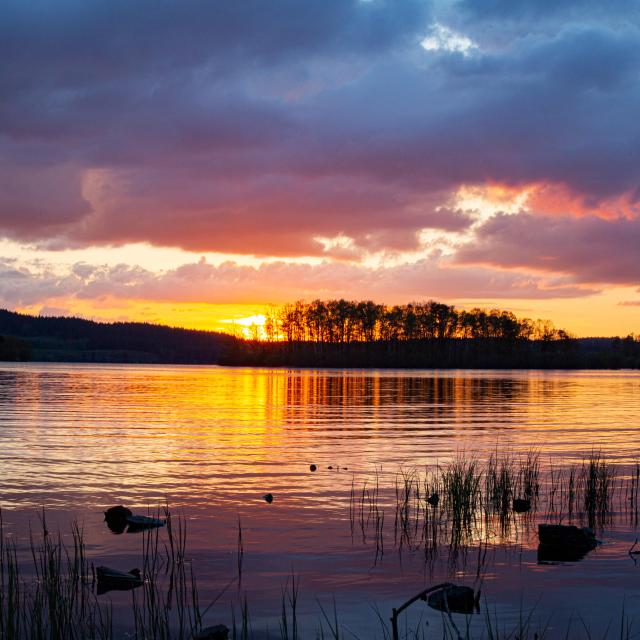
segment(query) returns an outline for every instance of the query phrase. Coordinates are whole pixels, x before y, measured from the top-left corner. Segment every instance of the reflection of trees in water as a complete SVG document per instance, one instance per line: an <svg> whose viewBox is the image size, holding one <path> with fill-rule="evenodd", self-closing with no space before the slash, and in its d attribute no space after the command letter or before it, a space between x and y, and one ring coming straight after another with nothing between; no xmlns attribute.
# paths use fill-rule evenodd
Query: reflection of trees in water
<svg viewBox="0 0 640 640"><path fill-rule="evenodd" d="M491 414L500 414L500 423L506 423L505 416L534 396L553 392L553 388L540 379L466 376L415 376L399 374L359 373L346 372L290 372L287 377L284 403L289 422L303 416L309 419L323 419L341 412L350 413L352 420L378 417L387 421L403 422L410 418L419 421L432 421L456 423L473 419L472 413L477 412L475 419L476 427L486 422L489 416L483 414L487 411Z"/></svg>

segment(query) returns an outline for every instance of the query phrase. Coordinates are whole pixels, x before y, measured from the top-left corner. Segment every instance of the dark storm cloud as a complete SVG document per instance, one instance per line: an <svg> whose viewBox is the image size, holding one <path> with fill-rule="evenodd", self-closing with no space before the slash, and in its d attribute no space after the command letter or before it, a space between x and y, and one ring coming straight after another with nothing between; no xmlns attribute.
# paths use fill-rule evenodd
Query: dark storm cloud
<svg viewBox="0 0 640 640"><path fill-rule="evenodd" d="M499 214L481 227L475 240L458 251L457 262L461 264L472 263L502 267L573 274L578 281L584 283L611 283L625 285L632 285L640 282L640 262L637 257L640 244L640 220L621 218L606 220L597 217L571 218L541 217L523 213L515 215Z"/></svg>
<svg viewBox="0 0 640 640"><path fill-rule="evenodd" d="M313 238L348 235L361 250L417 249L418 230L429 228L457 231L470 227L470 218L451 203L451 194L462 184L560 184L594 208L605 199L636 193L640 185L640 82L640 37L635 13L622 3L572 3L563 8L525 3L484 2L452 5L442 14L478 44L467 51L425 51L418 45L441 17L419 0L298 2L40 2L4 2L0 11L0 230L8 236L58 246L139 241L196 249L272 255L322 254L323 246ZM533 12L542 16L535 27L526 25ZM549 224L533 215L530 226ZM470 19L473 11L492 20ZM571 238L571 223L561 230Z"/></svg>
<svg viewBox="0 0 640 640"><path fill-rule="evenodd" d="M484 18L491 20L502 19L518 20L543 19L556 19L560 16L569 14L577 19L594 18L599 15L610 19L612 15L623 13L630 16L638 15L638 4L633 0L489 0L459 0L456 5L460 10L477 20Z"/></svg>

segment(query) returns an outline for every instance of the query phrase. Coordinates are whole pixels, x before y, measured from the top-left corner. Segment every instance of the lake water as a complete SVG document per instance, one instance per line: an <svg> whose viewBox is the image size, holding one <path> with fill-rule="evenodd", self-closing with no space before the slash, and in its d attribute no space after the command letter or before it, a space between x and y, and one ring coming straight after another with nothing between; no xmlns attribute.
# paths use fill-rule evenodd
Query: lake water
<svg viewBox="0 0 640 640"><path fill-rule="evenodd" d="M188 521L187 558L197 578L204 602L232 583L207 614L205 623L231 623L231 611L245 596L256 637L278 637L282 591L293 573L299 582L298 616L303 638L315 638L321 624L329 638L321 607L332 617L335 606L343 637L384 638L377 612L386 622L392 609L428 585L447 580L478 587L481 578L482 608L507 628L529 612L550 638L565 637L568 621L573 618L576 637L587 628L599 638L613 620L611 637L618 637L622 606L640 632L640 568L628 552L638 534L635 520L624 508L626 474L640 454L640 374L636 372L280 370L177 366L29 364L0 365L0 498L5 528L26 555L29 523L37 528L39 511L44 505L50 526L66 534L73 518L83 523L90 562L126 569L140 565L141 534L113 535L103 521L103 510L121 503L142 514L168 502L173 512ZM484 548L471 539L453 554L446 544L428 555L424 544L399 540L394 524L398 473L433 468L461 455L483 461L498 448L519 460L533 448L539 453L541 469L569 469L597 450L615 465L619 489L609 516L596 531L603 544L581 561L542 565L537 559L536 522L552 522L541 499L539 514L511 517L508 532L491 523L485 525ZM441 637L442 614L417 602L401 623L426 630L426 637ZM376 476L379 488L377 515L385 514L379 531L357 508L362 489L372 490ZM114 604L117 633L125 637L130 594L115 592L99 597ZM238 584L238 518L243 528L242 581ZM469 617L473 628L484 629L485 615ZM267 491L275 496L272 505L262 500ZM562 520L585 524L577 514Z"/></svg>

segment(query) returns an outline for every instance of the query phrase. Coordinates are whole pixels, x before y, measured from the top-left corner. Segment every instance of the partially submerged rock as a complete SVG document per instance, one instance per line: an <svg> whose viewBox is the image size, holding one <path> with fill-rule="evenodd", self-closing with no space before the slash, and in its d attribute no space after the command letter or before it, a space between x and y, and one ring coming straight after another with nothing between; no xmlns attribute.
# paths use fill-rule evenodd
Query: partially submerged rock
<svg viewBox="0 0 640 640"><path fill-rule="evenodd" d="M96 567L97 589L97 594L99 595L115 590L122 591L131 590L136 588L142 586L143 582L139 569L133 569L128 572L124 572L104 566Z"/></svg>
<svg viewBox="0 0 640 640"><path fill-rule="evenodd" d="M530 511L531 507L531 502L529 499L521 498L514 498L513 503L513 511L517 513L524 513Z"/></svg>
<svg viewBox="0 0 640 640"><path fill-rule="evenodd" d="M204 628L199 632L193 635L193 640L228 640L229 630L225 625L221 624Z"/></svg>
<svg viewBox="0 0 640 640"><path fill-rule="evenodd" d="M132 515L127 518L127 522L129 526L127 532L132 533L160 527L166 525L166 520L147 516Z"/></svg>
<svg viewBox="0 0 640 640"><path fill-rule="evenodd" d="M540 524L538 530L539 539L538 560L542 562L552 561L565 562L578 561L597 546L597 541L593 530L587 527L580 528L574 525L558 525Z"/></svg>
<svg viewBox="0 0 640 640"><path fill-rule="evenodd" d="M270 504L272 503L274 498L272 494L270 493L268 493L264 495L263 498L266 502Z"/></svg>
<svg viewBox="0 0 640 640"><path fill-rule="evenodd" d="M471 587L454 585L452 583L428 595L427 604L431 607L440 611L448 611L452 613L471 614L479 610L479 604L480 592L476 592Z"/></svg>
<svg viewBox="0 0 640 640"><path fill-rule="evenodd" d="M315 464L311 464L310 466L310 470L311 472L315 472L317 470L317 466Z"/></svg>
<svg viewBox="0 0 640 640"><path fill-rule="evenodd" d="M147 516L138 515L134 515L131 510L121 505L109 508L104 513L108 528L114 533L119 534L123 533L126 529L128 533L133 533L163 526L166 524L166 520Z"/></svg>
<svg viewBox="0 0 640 640"><path fill-rule="evenodd" d="M105 520L109 529L114 533L119 534L123 533L128 525L127 518L133 515L132 514L131 510L121 505L120 505L109 508L104 512Z"/></svg>

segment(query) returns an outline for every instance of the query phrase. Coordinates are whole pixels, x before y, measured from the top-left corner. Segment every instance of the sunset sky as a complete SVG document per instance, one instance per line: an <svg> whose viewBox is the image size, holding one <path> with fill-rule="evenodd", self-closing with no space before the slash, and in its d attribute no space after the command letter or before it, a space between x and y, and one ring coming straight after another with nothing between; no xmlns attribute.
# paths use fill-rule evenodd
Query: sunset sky
<svg viewBox="0 0 640 640"><path fill-rule="evenodd" d="M579 336L640 333L640 4L635 0L232 0L4 0L0 5L0 306L34 313L152 321L190 327L224 329L262 312L266 306L299 299L345 297L391 303L436 299L464 308L478 306L507 308L521 316L549 318Z"/></svg>

